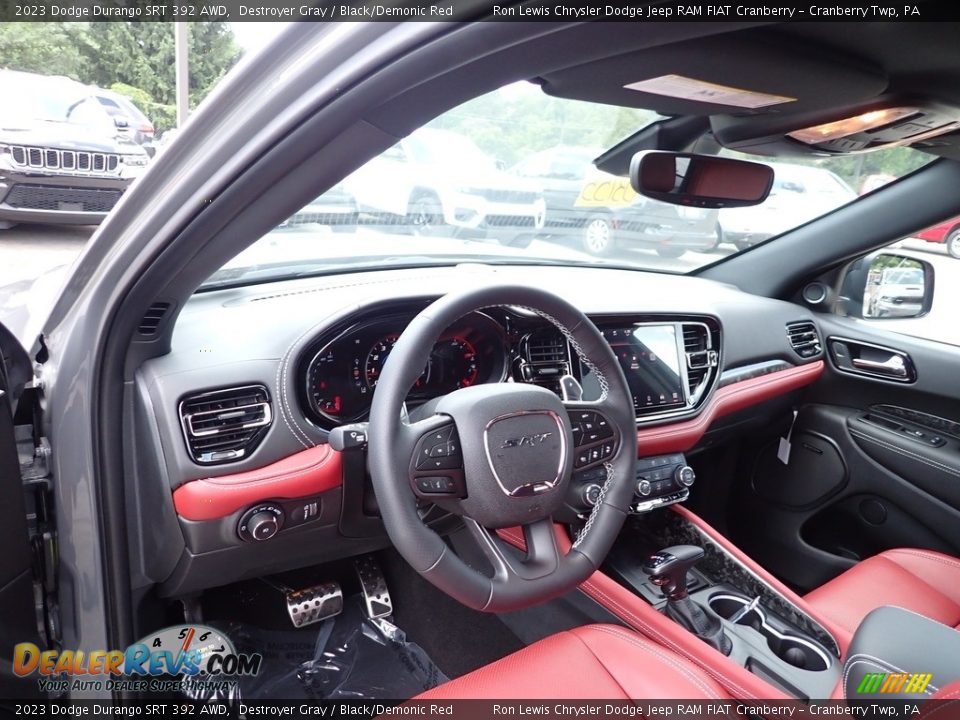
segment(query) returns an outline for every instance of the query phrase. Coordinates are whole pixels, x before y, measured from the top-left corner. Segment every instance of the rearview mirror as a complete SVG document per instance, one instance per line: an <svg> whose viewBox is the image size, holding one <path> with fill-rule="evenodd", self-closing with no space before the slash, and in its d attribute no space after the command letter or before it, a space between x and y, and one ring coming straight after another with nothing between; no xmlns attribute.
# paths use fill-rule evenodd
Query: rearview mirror
<svg viewBox="0 0 960 720"><path fill-rule="evenodd" d="M633 156L630 167L630 181L637 193L667 203L713 209L751 206L762 203L769 195L774 179L773 168L764 164L714 156L662 151L644 151Z"/></svg>

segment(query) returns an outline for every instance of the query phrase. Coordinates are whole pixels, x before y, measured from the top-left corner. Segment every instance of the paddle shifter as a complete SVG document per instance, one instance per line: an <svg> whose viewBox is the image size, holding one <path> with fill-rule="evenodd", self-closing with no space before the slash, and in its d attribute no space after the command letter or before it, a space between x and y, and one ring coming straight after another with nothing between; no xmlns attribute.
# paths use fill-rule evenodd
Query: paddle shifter
<svg viewBox="0 0 960 720"><path fill-rule="evenodd" d="M689 598L687 587L687 574L706 554L701 547L690 545L679 545L666 548L648 557L641 568L650 578L652 583L660 588L667 600L666 614L691 632L724 654L729 654L732 648L732 643L726 635L720 622L717 618L707 613L696 603Z"/></svg>

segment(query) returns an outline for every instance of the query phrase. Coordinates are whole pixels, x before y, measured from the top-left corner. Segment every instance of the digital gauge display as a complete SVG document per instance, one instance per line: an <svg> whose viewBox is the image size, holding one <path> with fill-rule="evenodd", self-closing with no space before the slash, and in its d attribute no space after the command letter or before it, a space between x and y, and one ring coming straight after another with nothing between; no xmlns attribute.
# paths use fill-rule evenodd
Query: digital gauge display
<svg viewBox="0 0 960 720"><path fill-rule="evenodd" d="M355 325L320 348L308 363L306 371L306 398L313 415L320 421L327 420L338 424L363 420L368 413L372 396L400 333L411 318L376 320ZM410 390L407 403L416 404L475 384L502 380L506 371L506 347L501 327L483 314L473 312L446 331L434 345L427 365Z"/></svg>

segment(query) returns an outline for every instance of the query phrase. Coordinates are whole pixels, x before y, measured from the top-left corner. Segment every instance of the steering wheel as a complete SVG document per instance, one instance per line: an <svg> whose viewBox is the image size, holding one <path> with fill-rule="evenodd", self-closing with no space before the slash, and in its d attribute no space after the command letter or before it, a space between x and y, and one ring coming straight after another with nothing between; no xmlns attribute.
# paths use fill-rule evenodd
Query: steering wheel
<svg viewBox="0 0 960 720"><path fill-rule="evenodd" d="M524 286L491 286L448 294L419 313L397 340L383 369L373 398L368 429L368 463L386 531L399 552L421 576L466 606L482 611L501 612L535 604L574 589L599 567L620 531L632 499L637 447L635 416L627 383L617 358L596 327L581 311L552 293ZM538 314L558 328L601 386L601 397L597 401L563 400L546 388L522 383L486 384L458 389L431 402L426 418L409 423L403 416L404 399L426 365L440 333L469 312L496 306L516 307ZM565 554L560 550L552 517L564 504L573 471L575 453L571 417L601 425L610 436L601 458L594 461L607 472L598 499L571 549ZM422 520L417 507L418 496L460 516L493 568L492 577L470 567ZM521 525L527 545L525 558L503 549L493 530Z"/></svg>

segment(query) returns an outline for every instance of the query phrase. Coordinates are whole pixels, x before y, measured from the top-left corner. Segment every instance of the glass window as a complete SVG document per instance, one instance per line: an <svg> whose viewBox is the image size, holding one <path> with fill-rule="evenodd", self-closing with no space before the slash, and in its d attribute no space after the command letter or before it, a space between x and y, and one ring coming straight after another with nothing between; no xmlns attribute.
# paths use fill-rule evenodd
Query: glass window
<svg viewBox="0 0 960 720"><path fill-rule="evenodd" d="M635 194L627 179L599 171L592 162L601 152L660 118L650 111L562 99L546 95L535 84L518 83L477 98L443 114L364 165L233 260L209 284L257 282L286 276L409 265L414 266L468 262L577 265L596 264L679 273L689 272L766 241L857 199L856 187L866 193L929 162L930 156L905 148L854 157L777 161L755 158L774 167L774 190L763 204L750 208L703 210L659 203ZM338 242L340 233L351 233L351 243Z"/></svg>

